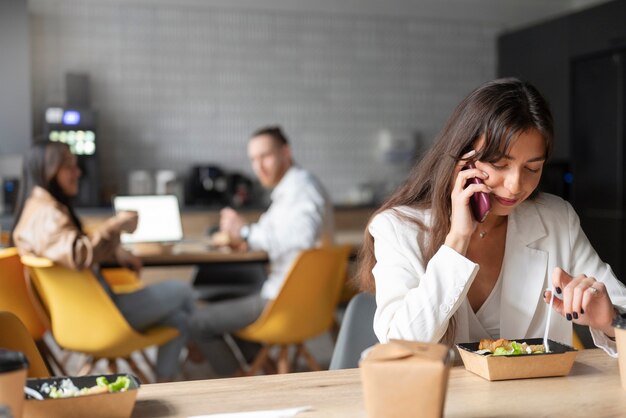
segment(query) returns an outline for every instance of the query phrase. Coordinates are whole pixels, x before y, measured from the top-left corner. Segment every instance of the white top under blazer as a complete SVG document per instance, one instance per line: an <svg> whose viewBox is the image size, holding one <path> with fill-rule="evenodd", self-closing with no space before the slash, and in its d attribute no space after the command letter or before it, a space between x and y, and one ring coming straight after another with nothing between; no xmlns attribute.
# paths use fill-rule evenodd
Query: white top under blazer
<svg viewBox="0 0 626 418"><path fill-rule="evenodd" d="M397 212L423 221L427 226L430 222L430 210L419 210L407 207L399 207L377 214L369 225L369 231L374 239L376 263L372 271L375 279L377 307L374 320L374 330L381 343L393 338L437 343L443 336L452 317L456 320L455 342L471 342L472 338L484 331L470 305L466 295L481 266L443 244L429 262L424 264L416 237L424 233L414 224L399 217ZM626 287L616 279L609 265L602 261L581 229L578 216L569 203L558 197L547 194L539 194L536 199L524 202L508 216L506 245L501 274L501 294L499 314L501 339L543 338L549 307L543 300L543 291L551 286L551 273L556 266L573 275L587 274L604 283L614 305L622 309L626 306ZM556 313L551 316L550 339L572 345L572 323ZM591 328L594 343L612 356L616 356L616 345L602 332Z"/></svg>

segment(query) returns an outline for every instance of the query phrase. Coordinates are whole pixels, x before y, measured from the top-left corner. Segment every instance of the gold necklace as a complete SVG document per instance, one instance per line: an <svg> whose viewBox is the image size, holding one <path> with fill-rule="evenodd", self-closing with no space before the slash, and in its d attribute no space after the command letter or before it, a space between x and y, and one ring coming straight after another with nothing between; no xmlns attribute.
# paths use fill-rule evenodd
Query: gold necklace
<svg viewBox="0 0 626 418"><path fill-rule="evenodd" d="M507 222L507 218L505 217L503 221L490 229L489 231L485 230L483 230L479 231L479 238L483 239L488 233L496 229Z"/></svg>

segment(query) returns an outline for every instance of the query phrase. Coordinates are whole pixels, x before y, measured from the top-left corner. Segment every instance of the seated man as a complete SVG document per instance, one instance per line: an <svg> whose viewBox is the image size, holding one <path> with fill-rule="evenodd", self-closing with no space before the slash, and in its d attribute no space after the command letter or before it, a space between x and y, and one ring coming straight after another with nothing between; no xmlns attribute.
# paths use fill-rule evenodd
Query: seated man
<svg viewBox="0 0 626 418"><path fill-rule="evenodd" d="M264 188L273 188L270 206L257 223L247 224L245 219L230 207L221 211L220 230L232 247L241 250L262 250L267 252L270 260L269 273L260 291L247 296L210 303L196 312L191 319L191 333L216 372L223 375L233 373L239 367L235 357L223 339L224 335L246 327L259 317L267 302L277 296L290 266L301 251L332 243L333 223L332 205L320 182L310 173L294 164L288 140L279 127L268 127L259 130L253 134L248 144L248 154L254 171Z"/></svg>

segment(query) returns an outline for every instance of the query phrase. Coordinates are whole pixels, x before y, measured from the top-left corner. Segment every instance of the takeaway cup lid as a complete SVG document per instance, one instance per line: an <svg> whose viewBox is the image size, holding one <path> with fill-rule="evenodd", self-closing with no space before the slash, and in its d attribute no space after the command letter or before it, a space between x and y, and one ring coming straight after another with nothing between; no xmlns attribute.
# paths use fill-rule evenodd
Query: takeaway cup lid
<svg viewBox="0 0 626 418"><path fill-rule="evenodd" d="M23 369L28 367L28 361L26 357L23 353L19 352L11 351L3 349L0 349L0 373L11 372L17 370Z"/></svg>

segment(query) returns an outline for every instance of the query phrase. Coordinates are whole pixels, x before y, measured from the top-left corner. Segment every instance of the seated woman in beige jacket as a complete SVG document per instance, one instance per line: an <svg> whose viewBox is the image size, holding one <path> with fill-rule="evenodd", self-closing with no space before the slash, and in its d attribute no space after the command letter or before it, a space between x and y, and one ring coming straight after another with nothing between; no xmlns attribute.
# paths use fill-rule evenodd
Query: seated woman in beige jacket
<svg viewBox="0 0 626 418"><path fill-rule="evenodd" d="M98 272L98 265L101 261L115 259L122 265L130 268L137 272L141 269L141 260L120 246L120 233L131 232L137 227L137 214L133 212L123 212L107 220L102 227L91 234L86 234L71 204L71 200L78 192L78 181L81 174L76 158L65 143L42 142L34 145L26 156L12 239L14 244L22 255L32 255L49 258L56 263L72 269L92 268L104 288L131 326L139 331L157 325L173 326L180 331L180 336L160 347L157 358L157 378L161 381L174 379L179 371L179 356L188 336L188 320L194 305L191 288L183 282L168 281L149 286L131 293L114 294Z"/></svg>

